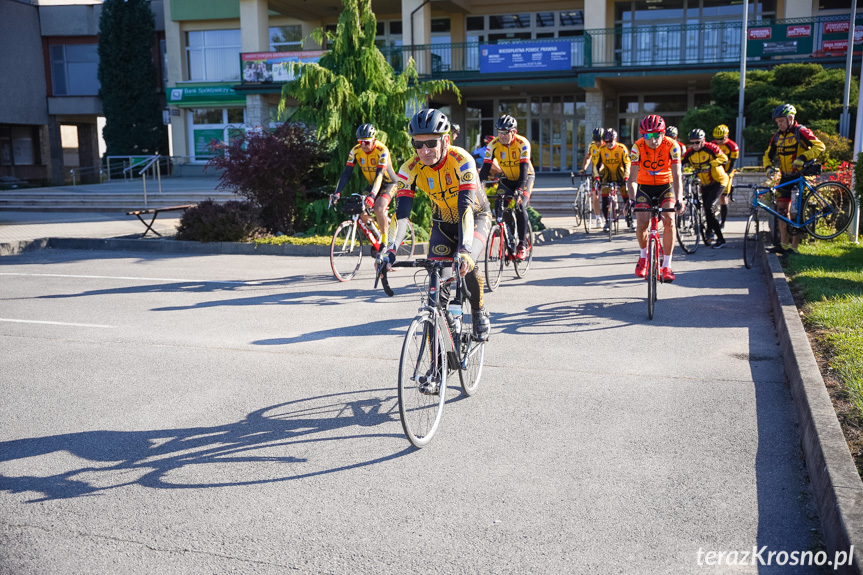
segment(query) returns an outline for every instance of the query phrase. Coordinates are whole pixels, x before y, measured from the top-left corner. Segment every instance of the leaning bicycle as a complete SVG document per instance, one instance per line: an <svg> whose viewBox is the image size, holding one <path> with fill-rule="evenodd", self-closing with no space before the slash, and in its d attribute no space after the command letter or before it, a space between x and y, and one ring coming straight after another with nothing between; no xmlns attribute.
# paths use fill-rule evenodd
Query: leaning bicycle
<svg viewBox="0 0 863 575"><path fill-rule="evenodd" d="M635 208L633 212L649 212L651 216L648 232L648 266L646 279L648 288L648 318L653 320L655 303L657 299L657 287L659 283L663 283L661 272L661 266L664 256L662 241L659 231L659 223L660 213L667 212L676 212L676 208L661 208L657 200L652 200L652 206L648 208Z"/></svg>
<svg viewBox="0 0 863 575"><path fill-rule="evenodd" d="M341 222L334 232L330 247L330 264L335 277L341 282L350 281L360 268L363 255L363 241L367 242L373 251L372 256L382 250L381 239L382 235L372 211L367 202L367 195L353 194L342 200L342 211L351 218ZM412 258L414 254L415 238L413 224L409 221L404 242L397 248L397 258ZM334 196L331 194L328 208L335 207ZM362 214L370 216L367 222L363 221Z"/></svg>
<svg viewBox="0 0 863 575"><path fill-rule="evenodd" d="M584 223L586 232L588 232L593 221L593 204L591 196L591 192L592 178L590 174L586 174L582 172L577 174L572 172L570 174L572 186L577 188L576 195L572 203L572 207L574 214L576 227ZM576 176L582 179L580 184L576 186L575 180Z"/></svg>
<svg viewBox="0 0 863 575"><path fill-rule="evenodd" d="M498 180L491 180L485 183L487 187L497 186L497 192L495 196L495 221L492 225L484 255L484 263L486 282L489 291L494 291L498 286L505 266L513 265L516 275L520 278L524 278L531 265L533 254L533 237L531 224L528 219L525 237L525 246L526 254L525 259L521 260L516 256L519 241L518 234L518 225L515 211L516 203L513 192ZM512 197L505 207L504 205L506 197Z"/></svg>
<svg viewBox="0 0 863 575"><path fill-rule="evenodd" d="M797 196L791 207L794 214L793 219L784 216L763 201L762 197L776 193L777 186L745 185L734 186L738 188L748 188L753 190L750 211L745 230L743 252L744 265L748 269L752 268L757 253L760 228L761 211L785 223L788 227L789 235L807 233L812 237L821 240L833 239L845 231L853 220L857 208L856 199L849 189L842 183L833 181L824 182L813 186L806 178L820 174L821 166L809 160L803 167L801 176L784 184L782 187L796 186Z"/></svg>
<svg viewBox="0 0 863 575"><path fill-rule="evenodd" d="M469 302L469 292L458 270L461 259L457 256L452 262L435 260L396 261L392 267L415 267L424 269L429 276L425 293L420 287L421 303L418 314L411 322L403 342L399 364L398 387L398 399L400 418L405 435L415 447L421 448L429 443L438 429L446 400L447 376L457 369L462 389L467 396L476 394L482 376L485 342L476 337L473 327L474 323ZM440 288L449 283L455 284L455 293L448 309L443 308L446 302L439 300ZM395 295L387 282L386 269L381 265L379 276L385 292L390 296ZM452 277L444 279L445 271L452 266ZM426 286L424 280L417 285Z"/></svg>

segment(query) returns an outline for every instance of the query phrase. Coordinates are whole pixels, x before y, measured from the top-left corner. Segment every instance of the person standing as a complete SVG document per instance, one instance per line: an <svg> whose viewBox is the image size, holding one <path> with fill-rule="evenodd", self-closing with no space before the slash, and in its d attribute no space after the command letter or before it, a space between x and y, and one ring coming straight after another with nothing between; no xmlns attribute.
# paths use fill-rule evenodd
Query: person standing
<svg viewBox="0 0 863 575"><path fill-rule="evenodd" d="M733 200L733 176L735 172L735 165L739 157L739 148L737 144L728 137L730 131L727 125L721 124L714 128L713 132L714 142L727 157L728 161L723 168L728 177L728 182L719 199L720 205L720 226L723 230L726 222L729 202Z"/></svg>

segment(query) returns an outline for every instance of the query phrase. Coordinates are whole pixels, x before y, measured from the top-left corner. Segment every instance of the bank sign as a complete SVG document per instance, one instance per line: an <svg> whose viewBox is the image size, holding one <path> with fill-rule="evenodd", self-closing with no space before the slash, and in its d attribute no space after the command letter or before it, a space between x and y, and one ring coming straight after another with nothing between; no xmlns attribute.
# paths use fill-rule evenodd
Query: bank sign
<svg viewBox="0 0 863 575"><path fill-rule="evenodd" d="M506 44L484 44L480 46L480 73L500 73L550 71L566 71L572 68L572 53L571 42L567 41L553 42Z"/></svg>

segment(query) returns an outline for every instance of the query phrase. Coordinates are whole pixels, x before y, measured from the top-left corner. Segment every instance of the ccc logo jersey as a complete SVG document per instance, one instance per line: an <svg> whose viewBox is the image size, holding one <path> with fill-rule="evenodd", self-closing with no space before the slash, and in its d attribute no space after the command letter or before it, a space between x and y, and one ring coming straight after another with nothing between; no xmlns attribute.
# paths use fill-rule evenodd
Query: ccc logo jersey
<svg viewBox="0 0 863 575"><path fill-rule="evenodd" d="M370 184L374 183L375 176L379 168L383 168L383 183L392 183L388 175L386 167L391 163L391 157L388 148L381 141L376 141L373 150L367 154L359 144L353 147L349 154L346 165L352 167L358 165L362 173Z"/></svg>
<svg viewBox="0 0 863 575"><path fill-rule="evenodd" d="M610 149L606 146L602 146L598 151L598 159L594 164L594 176L600 176L603 182L620 182L629 178L631 161L626 146L621 143L616 143L614 147Z"/></svg>
<svg viewBox="0 0 863 575"><path fill-rule="evenodd" d="M662 185L672 183L672 164L680 164L680 150L676 143L670 137L664 136L661 142L655 150L649 147L643 137L635 142L630 153L631 164L639 167L637 175L637 184L644 185Z"/></svg>
<svg viewBox="0 0 863 575"><path fill-rule="evenodd" d="M461 148L449 146L445 160L435 167L424 166L417 155L402 165L397 176L397 198L406 197L414 198L417 188L427 194L431 200L433 219L452 224L459 224L459 203L467 206L466 212L470 212L470 225L465 225L465 229L473 229L473 214L490 210L486 195L478 193L478 177L474 158Z"/></svg>
<svg viewBox="0 0 863 575"><path fill-rule="evenodd" d="M534 175L534 170L531 161L531 147L529 141L525 138L515 133L509 146L502 144L497 137L489 143L485 156L484 163L491 163L496 160L503 171L505 178L511 180L518 180L520 176L520 165L527 162L528 168L528 175Z"/></svg>
<svg viewBox="0 0 863 575"><path fill-rule="evenodd" d="M703 185L708 185L717 181L724 186L728 183L728 177L723 167L728 162L728 158L720 149L717 145L711 142L705 142L700 150L696 151L692 148L688 149L683 158L683 163L688 163L692 168L698 172L698 177Z"/></svg>

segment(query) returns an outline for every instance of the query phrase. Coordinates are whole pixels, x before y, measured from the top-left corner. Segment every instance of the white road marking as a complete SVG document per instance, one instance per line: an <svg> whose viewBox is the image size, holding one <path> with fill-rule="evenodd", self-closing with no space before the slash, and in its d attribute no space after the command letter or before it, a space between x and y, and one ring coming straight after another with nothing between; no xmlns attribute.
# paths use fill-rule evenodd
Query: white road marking
<svg viewBox="0 0 863 575"><path fill-rule="evenodd" d="M103 328L116 328L117 326L106 325L63 322L50 321L30 320L0 318L0 322L24 323L65 326L80 327Z"/></svg>
<svg viewBox="0 0 863 575"><path fill-rule="evenodd" d="M170 278L155 278L116 276L83 275L63 274L50 274L28 273L6 272L0 272L0 276L16 276L39 277L81 278L86 279L107 279L162 282L162 281L177 282L181 282L195 284L210 284L214 283L248 285L255 285L259 282L253 281L206 280L197 280Z"/></svg>

